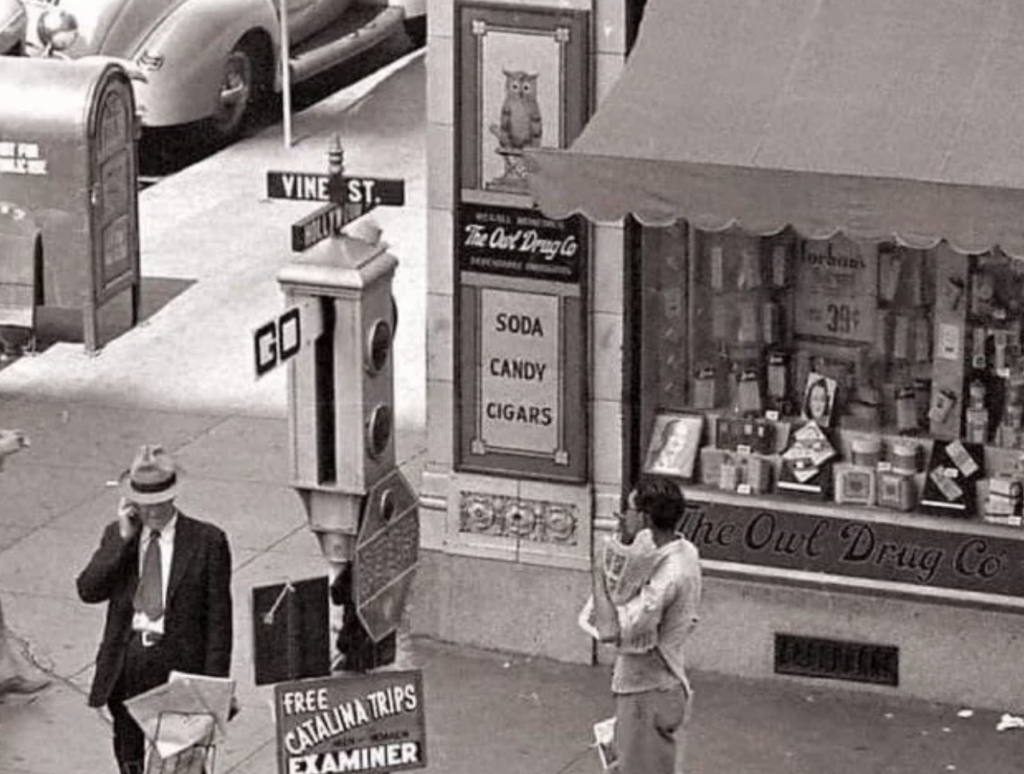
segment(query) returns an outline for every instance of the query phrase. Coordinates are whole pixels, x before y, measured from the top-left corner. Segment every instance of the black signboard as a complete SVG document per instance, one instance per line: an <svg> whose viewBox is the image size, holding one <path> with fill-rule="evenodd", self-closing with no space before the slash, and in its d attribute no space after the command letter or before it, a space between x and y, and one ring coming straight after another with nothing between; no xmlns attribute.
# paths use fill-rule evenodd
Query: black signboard
<svg viewBox="0 0 1024 774"><path fill-rule="evenodd" d="M586 222L578 215L564 220L552 220L535 210L465 203L459 204L459 221L456 248L460 270L465 271L578 284L585 257Z"/></svg>
<svg viewBox="0 0 1024 774"><path fill-rule="evenodd" d="M261 685L330 674L328 577L322 577L252 588L251 604L253 627L255 685Z"/></svg>
<svg viewBox="0 0 1024 774"><path fill-rule="evenodd" d="M267 198L306 201L330 202L330 176L326 174L276 171L267 171ZM342 181L342 188L347 203L364 205L365 211L379 205L403 206L405 202L405 184L403 179L393 179L345 176Z"/></svg>
<svg viewBox="0 0 1024 774"><path fill-rule="evenodd" d="M1019 597L1024 595L1024 540L874 521L826 516L727 503L690 503L678 530L697 546L703 559L716 560L901 583L919 587L941 588Z"/></svg>

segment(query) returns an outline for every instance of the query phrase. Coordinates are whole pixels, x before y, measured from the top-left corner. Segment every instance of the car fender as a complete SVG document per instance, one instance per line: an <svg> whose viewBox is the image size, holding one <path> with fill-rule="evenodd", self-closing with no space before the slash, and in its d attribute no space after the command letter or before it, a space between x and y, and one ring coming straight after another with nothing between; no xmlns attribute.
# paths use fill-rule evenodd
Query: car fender
<svg viewBox="0 0 1024 774"><path fill-rule="evenodd" d="M406 20L421 16L425 16L427 12L426 4L428 0L358 0L359 4L374 6L387 6L404 8Z"/></svg>
<svg viewBox="0 0 1024 774"><path fill-rule="evenodd" d="M134 55L135 64L145 75L145 83L136 83L136 97L145 126L167 126L187 123L208 117L217 110L223 66L229 53L247 34L263 35L269 43L272 53L276 57L279 36L278 25L273 6L265 0L192 0L168 18L151 34Z"/></svg>
<svg viewBox="0 0 1024 774"><path fill-rule="evenodd" d="M411 19L426 15L427 11L427 0L389 0L388 5L401 7L405 9L406 19Z"/></svg>

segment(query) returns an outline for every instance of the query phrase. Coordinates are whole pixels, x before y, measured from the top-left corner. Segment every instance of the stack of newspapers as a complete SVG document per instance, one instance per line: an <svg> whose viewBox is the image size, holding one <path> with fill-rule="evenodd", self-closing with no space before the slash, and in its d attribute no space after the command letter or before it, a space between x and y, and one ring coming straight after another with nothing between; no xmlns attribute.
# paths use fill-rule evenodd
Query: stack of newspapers
<svg viewBox="0 0 1024 774"><path fill-rule="evenodd" d="M602 558L606 585L611 601L617 606L623 605L638 595L651 576L661 556L649 530L645 529L638 532L632 543L623 543L616 537L610 537L605 541ZM625 652L645 652L655 647L657 631L653 630L649 632L641 632L619 643L619 650ZM580 626L591 638L600 639L594 621L593 598L590 597L577 619Z"/></svg>

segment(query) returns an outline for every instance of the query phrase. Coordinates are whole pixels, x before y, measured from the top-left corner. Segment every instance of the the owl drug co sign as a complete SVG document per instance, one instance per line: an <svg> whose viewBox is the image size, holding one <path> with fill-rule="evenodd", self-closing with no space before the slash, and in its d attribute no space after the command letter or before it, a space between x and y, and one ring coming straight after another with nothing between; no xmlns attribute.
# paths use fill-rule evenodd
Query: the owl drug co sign
<svg viewBox="0 0 1024 774"><path fill-rule="evenodd" d="M584 225L581 218L575 217L564 220L552 220L535 211L463 203L459 209L459 258L461 271L476 272L575 283L580 280L580 266L584 256Z"/></svg>

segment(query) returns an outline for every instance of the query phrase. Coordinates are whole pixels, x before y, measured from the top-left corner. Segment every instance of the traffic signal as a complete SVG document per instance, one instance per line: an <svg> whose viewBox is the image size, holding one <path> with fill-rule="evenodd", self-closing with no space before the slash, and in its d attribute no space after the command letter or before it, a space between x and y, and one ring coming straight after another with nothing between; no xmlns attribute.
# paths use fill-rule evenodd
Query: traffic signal
<svg viewBox="0 0 1024 774"><path fill-rule="evenodd" d="M278 279L286 293L286 304L308 307L314 299L320 312L314 340L290 360L289 409L293 484L307 495L312 510L334 509L315 501L338 494L362 496L395 466L394 429L394 382L393 348L396 317L390 285L398 262L382 243L342 234L313 246L305 260L293 262L281 270ZM358 504L354 501L347 510L344 529L354 535ZM314 527L320 522L310 513Z"/></svg>
<svg viewBox="0 0 1024 774"><path fill-rule="evenodd" d="M393 312L390 277L391 270L384 277L368 273L357 297L352 299L337 299L335 329L335 399L337 467L335 484L341 489L365 493L395 466L394 364L393 349L395 317Z"/></svg>

